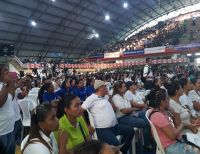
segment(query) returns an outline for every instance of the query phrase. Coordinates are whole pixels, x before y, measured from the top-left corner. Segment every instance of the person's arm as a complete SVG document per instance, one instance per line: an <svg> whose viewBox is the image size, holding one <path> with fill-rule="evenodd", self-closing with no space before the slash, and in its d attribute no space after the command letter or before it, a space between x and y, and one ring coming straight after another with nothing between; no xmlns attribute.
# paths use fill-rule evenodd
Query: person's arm
<svg viewBox="0 0 200 154"><path fill-rule="evenodd" d="M1 97L0 102L0 107L2 107L5 103L7 99L8 96L9 88L8 86L3 86L0 92L0 99Z"/></svg>
<svg viewBox="0 0 200 154"><path fill-rule="evenodd" d="M135 108L126 108L119 110L124 114L129 114L136 110Z"/></svg>
<svg viewBox="0 0 200 154"><path fill-rule="evenodd" d="M196 111L200 111L200 103L195 101L193 102L193 106Z"/></svg>
<svg viewBox="0 0 200 154"><path fill-rule="evenodd" d="M173 129L171 125L169 125L160 129L172 140L175 140L179 137L180 133L180 131L185 127L182 125L177 129Z"/></svg>
<svg viewBox="0 0 200 154"><path fill-rule="evenodd" d="M141 104L137 103L132 100L131 102L130 100L130 102L132 106L132 107L142 109L146 107L146 105L145 104Z"/></svg>
<svg viewBox="0 0 200 154"><path fill-rule="evenodd" d="M70 154L73 152L71 151L66 149L66 147L68 140L68 135L65 131L61 130L59 130L58 133L58 149L59 153L57 154Z"/></svg>

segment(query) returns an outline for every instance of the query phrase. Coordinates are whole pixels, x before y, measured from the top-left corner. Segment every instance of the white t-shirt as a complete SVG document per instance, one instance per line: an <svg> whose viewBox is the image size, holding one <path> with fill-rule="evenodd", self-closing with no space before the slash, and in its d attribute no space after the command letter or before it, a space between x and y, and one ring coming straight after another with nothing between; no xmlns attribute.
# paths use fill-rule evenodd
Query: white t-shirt
<svg viewBox="0 0 200 154"><path fill-rule="evenodd" d="M175 112L180 114L180 118L183 123L190 124L190 115L188 111L188 109L187 109L180 104L176 102L172 99L170 99L169 104L169 105Z"/></svg>
<svg viewBox="0 0 200 154"><path fill-rule="evenodd" d="M21 119L20 108L17 102L18 98L17 98L19 93L21 93L22 92L20 88L17 88L15 91L15 96L13 101L13 105L15 113L15 121L17 121Z"/></svg>
<svg viewBox="0 0 200 154"><path fill-rule="evenodd" d="M50 134L50 137L48 137L43 133L40 130L40 134L43 139L47 142L52 149L50 152L49 150L45 145L38 141L28 145L25 149L23 153L24 154L58 154L58 148L56 140L53 133ZM21 146L22 150L26 144L26 143L28 140L29 135L27 136L26 136L24 140L22 142ZM37 139L32 139L35 140L40 140L36 138Z"/></svg>
<svg viewBox="0 0 200 154"><path fill-rule="evenodd" d="M109 128L115 126L117 124L117 120L113 109L110 103L106 97L100 97L95 94L92 94L83 102L82 107L90 112L94 121L94 124L95 128Z"/></svg>
<svg viewBox="0 0 200 154"><path fill-rule="evenodd" d="M195 101L200 103L200 93L199 92L197 93L195 90L191 90L188 95L192 102L195 102ZM198 93L199 93L199 94Z"/></svg>
<svg viewBox="0 0 200 154"><path fill-rule="evenodd" d="M184 93L179 99L179 100L183 107L184 106L188 106L190 109L191 113L194 117L198 117L196 116L200 115L200 113L197 112L194 108L192 100Z"/></svg>
<svg viewBox="0 0 200 154"><path fill-rule="evenodd" d="M120 110L122 109L131 108L130 100L129 102L128 100L124 95L123 97L118 94L117 94L115 95L114 95L112 99L113 101L113 102L117 108L116 114L118 119L119 118L125 115L127 114L122 113Z"/></svg>
<svg viewBox="0 0 200 154"><path fill-rule="evenodd" d="M134 94L129 90L125 93L125 97L130 101L134 101L136 103L140 104L144 104L144 102L142 98L139 93L139 92L135 94Z"/></svg>
<svg viewBox="0 0 200 154"><path fill-rule="evenodd" d="M13 131L14 129L15 117L14 113L15 114L14 108L13 107L13 103L12 96L9 92L7 99L5 103L1 108L0 106L0 136L5 135ZM0 81L0 90L2 89L3 85L2 81L1 83Z"/></svg>
<svg viewBox="0 0 200 154"><path fill-rule="evenodd" d="M149 78L147 77L153 77L153 73L151 69L151 66L150 66L146 64L144 67L143 72L143 77ZM149 71L149 69L150 69L150 70ZM148 74L148 72L149 72L149 73Z"/></svg>

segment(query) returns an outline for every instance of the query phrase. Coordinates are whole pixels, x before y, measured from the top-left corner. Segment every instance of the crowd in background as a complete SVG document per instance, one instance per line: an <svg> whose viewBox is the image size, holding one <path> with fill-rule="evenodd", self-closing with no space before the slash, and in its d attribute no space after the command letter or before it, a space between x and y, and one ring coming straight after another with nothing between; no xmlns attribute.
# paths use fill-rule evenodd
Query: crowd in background
<svg viewBox="0 0 200 154"><path fill-rule="evenodd" d="M83 146L88 150L93 147L102 149L110 151L120 151L125 154L130 150L131 142L135 134L134 128L138 128L142 130L142 135L144 139L143 150L154 150L156 145L152 138L151 127L145 114L148 109L152 109L152 113L149 118L156 127L163 148L167 154L173 154L178 152L195 154L199 153L199 149L189 144L177 142L177 138L182 139L180 134L188 132L198 133L198 128L200 125L199 115L200 109L200 73L191 69L180 68L175 71L170 71L162 69L159 73L157 69L151 71L148 61L145 67L149 68L145 71L131 70L128 72L121 71L111 72L102 72L83 74L79 74L74 71L71 75L64 71L59 75L52 70L48 72L43 71L39 74L33 70L33 74L28 74L21 78L10 75L5 65L0 65L0 78L1 84L0 99L0 141L1 151L10 154L14 154L16 144L21 145L22 154L43 153L57 153L61 154L72 153L81 153ZM28 99L33 93L37 95L37 100L36 105L28 101L29 106L26 110L31 111L30 120L30 124L26 130L21 129L25 127L22 123L24 117L20 113L25 109L21 108L23 100ZM95 141L91 140L95 131L99 141ZM92 127L88 112L92 117L94 124ZM120 141L116 136L118 135L122 136ZM144 84L148 82L148 88Z"/></svg>

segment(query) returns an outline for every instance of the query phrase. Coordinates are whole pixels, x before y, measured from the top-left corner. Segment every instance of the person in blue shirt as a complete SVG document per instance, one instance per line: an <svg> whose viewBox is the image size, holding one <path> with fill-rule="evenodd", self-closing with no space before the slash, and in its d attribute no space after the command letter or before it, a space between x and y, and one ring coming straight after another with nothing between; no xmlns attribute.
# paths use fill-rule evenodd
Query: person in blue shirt
<svg viewBox="0 0 200 154"><path fill-rule="evenodd" d="M46 103L50 103L54 100L55 100L59 99L58 95L54 92L54 88L52 84L53 83L46 83L45 88L46 88L44 93L43 96L43 102Z"/></svg>
<svg viewBox="0 0 200 154"><path fill-rule="evenodd" d="M79 97L81 101L81 102L85 101L86 97L87 97L85 85L84 87L84 80L83 79L79 79L79 81L78 79L75 87L73 90L73 94Z"/></svg>
<svg viewBox="0 0 200 154"><path fill-rule="evenodd" d="M74 90L76 86L76 79L74 78L73 77L70 81L71 88L70 86L69 90L69 94L74 94Z"/></svg>
<svg viewBox="0 0 200 154"><path fill-rule="evenodd" d="M96 81L92 78L87 78L86 87L86 92L87 96L89 96L94 93L95 93L94 85L94 81Z"/></svg>
<svg viewBox="0 0 200 154"><path fill-rule="evenodd" d="M69 94L70 82L70 78L66 78L64 82L63 80L62 86L60 90L56 91L56 94L61 97Z"/></svg>

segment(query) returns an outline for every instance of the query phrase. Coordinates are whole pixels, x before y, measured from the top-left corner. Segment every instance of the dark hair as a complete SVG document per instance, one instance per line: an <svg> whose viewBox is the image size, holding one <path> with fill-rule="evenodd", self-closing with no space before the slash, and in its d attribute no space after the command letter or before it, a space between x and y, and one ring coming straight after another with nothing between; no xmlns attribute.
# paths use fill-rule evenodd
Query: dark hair
<svg viewBox="0 0 200 154"><path fill-rule="evenodd" d="M46 83L43 85L42 86L39 91L38 93L38 97L40 104L43 103L43 95L45 91L46 90L53 84L50 83Z"/></svg>
<svg viewBox="0 0 200 154"><path fill-rule="evenodd" d="M186 86L188 82L188 79L186 78L180 78L179 81L180 86L181 86L183 89L185 85Z"/></svg>
<svg viewBox="0 0 200 154"><path fill-rule="evenodd" d="M94 79L92 78L87 78L86 85L87 86L89 86Z"/></svg>
<svg viewBox="0 0 200 154"><path fill-rule="evenodd" d="M126 84L126 88L129 90L132 85L137 85L137 83L132 81L129 81L124 84Z"/></svg>
<svg viewBox="0 0 200 154"><path fill-rule="evenodd" d="M113 96L117 94L119 94L119 88L122 88L122 85L126 83L122 81L119 81L115 83L113 87Z"/></svg>
<svg viewBox="0 0 200 154"><path fill-rule="evenodd" d="M174 82L169 83L166 88L167 88L168 94L170 96L175 96L176 94L176 90L179 90L180 89L180 85L179 85L178 81L174 81Z"/></svg>
<svg viewBox="0 0 200 154"><path fill-rule="evenodd" d="M40 142L46 146L49 150L50 152L52 149L49 145L41 136L39 131L42 129L39 127L39 122L43 122L47 117L48 113L52 111L51 105L49 104L40 104L42 105L38 105L35 109L33 109L31 116L31 125L29 135L27 142L22 151L22 153L23 153L25 149L28 145L39 141L34 140L36 141L32 140L33 139L38 138Z"/></svg>
<svg viewBox="0 0 200 154"><path fill-rule="evenodd" d="M8 65L4 64L0 64L0 76L2 72L2 71L4 68L8 68Z"/></svg>
<svg viewBox="0 0 200 154"><path fill-rule="evenodd" d="M62 88L66 88L66 84L69 79L70 81L70 78L66 78L65 81L62 82Z"/></svg>
<svg viewBox="0 0 200 154"><path fill-rule="evenodd" d="M147 94L147 99L149 102L149 106L153 107L154 108L158 108L160 105L161 101L166 99L167 95L165 90L163 89L155 90L157 89L152 89L148 95Z"/></svg>
<svg viewBox="0 0 200 154"><path fill-rule="evenodd" d="M73 101L76 97L77 99L77 96L72 94L67 95L63 96L61 100L59 101L57 110L57 114L56 115L59 120L64 114L64 108L68 108L69 109L72 103L72 99Z"/></svg>
<svg viewBox="0 0 200 154"><path fill-rule="evenodd" d="M91 140L87 142L85 142L82 144L81 144L75 148L73 154L99 154L102 150L104 147L105 143L99 140Z"/></svg>

